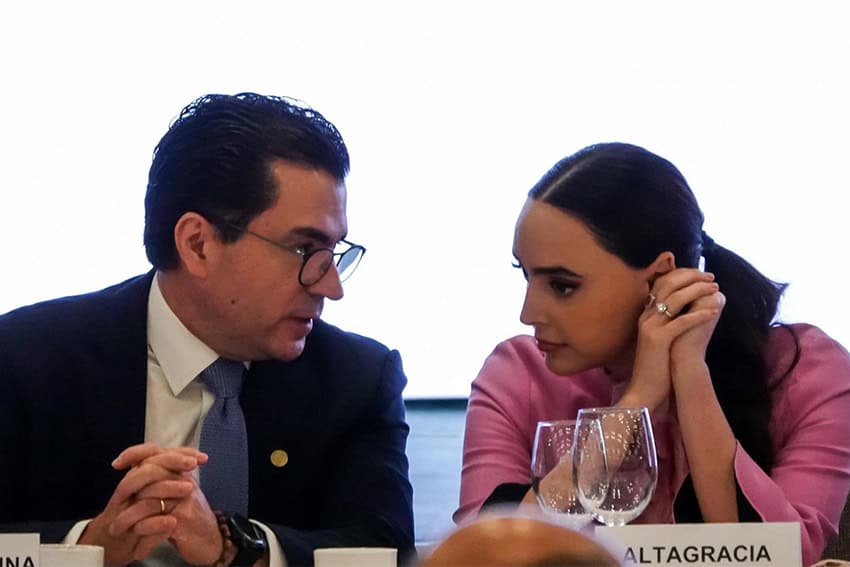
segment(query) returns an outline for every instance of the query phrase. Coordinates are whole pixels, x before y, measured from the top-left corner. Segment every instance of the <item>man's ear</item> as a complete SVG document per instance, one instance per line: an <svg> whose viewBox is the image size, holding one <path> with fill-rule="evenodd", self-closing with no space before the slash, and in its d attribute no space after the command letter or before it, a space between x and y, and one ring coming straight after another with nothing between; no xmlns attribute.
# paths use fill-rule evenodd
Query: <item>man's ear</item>
<svg viewBox="0 0 850 567"><path fill-rule="evenodd" d="M675 269L676 267L674 254L669 251L663 251L656 258L645 270L645 271L650 289L657 278Z"/></svg>
<svg viewBox="0 0 850 567"><path fill-rule="evenodd" d="M221 245L221 240L217 230L206 218L195 212L187 212L180 217L174 227L174 237L176 249L181 263L190 274L199 277L206 277L210 270L210 262L214 260Z"/></svg>

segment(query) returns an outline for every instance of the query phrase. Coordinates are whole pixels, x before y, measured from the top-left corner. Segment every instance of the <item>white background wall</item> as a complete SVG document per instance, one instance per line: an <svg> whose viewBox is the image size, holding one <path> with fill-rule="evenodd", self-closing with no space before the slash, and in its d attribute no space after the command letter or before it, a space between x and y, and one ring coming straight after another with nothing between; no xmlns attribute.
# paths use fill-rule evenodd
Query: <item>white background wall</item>
<svg viewBox="0 0 850 567"><path fill-rule="evenodd" d="M0 60L2 67L0 146L0 312L38 300L100 288L149 269L141 242L145 182L153 147L182 106L203 93L253 91L294 96L316 107L341 128L354 162L349 182L350 238L370 248L342 303L328 305L326 319L401 349L409 377L408 397L464 397L485 356L499 340L526 330L517 320L523 292L522 276L510 267L513 223L529 187L558 159L592 142L618 140L641 144L676 163L691 183L707 215L706 229L718 242L741 253L772 278L791 282L782 311L784 319L815 322L845 344L850 344L845 196L850 179L847 166L850 125L850 50L842 2L499 2L486 0L250 2L192 1L98 2L93 1L10 3L0 19Z"/></svg>

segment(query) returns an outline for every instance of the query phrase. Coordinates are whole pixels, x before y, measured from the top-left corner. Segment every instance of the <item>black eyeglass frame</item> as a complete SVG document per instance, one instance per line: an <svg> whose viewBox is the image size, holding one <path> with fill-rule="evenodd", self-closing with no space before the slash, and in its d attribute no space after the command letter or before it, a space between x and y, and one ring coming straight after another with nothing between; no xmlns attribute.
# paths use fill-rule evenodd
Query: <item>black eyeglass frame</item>
<svg viewBox="0 0 850 567"><path fill-rule="evenodd" d="M322 247L306 252L300 248L287 246L277 241L262 235L242 226L225 221L226 226L255 237L285 251L301 257L301 264L298 274L298 280L300 285L307 287L314 285L326 275L332 264L338 267L343 257L359 249L359 253L355 258L357 262L345 277L340 274L340 281L343 282L348 279L358 266L366 251L365 247L343 239L339 241L346 244L350 247L341 252L334 252L332 248ZM305 282L303 276L305 268L310 259L319 253L330 253L330 261L321 268L319 276L313 281Z"/></svg>

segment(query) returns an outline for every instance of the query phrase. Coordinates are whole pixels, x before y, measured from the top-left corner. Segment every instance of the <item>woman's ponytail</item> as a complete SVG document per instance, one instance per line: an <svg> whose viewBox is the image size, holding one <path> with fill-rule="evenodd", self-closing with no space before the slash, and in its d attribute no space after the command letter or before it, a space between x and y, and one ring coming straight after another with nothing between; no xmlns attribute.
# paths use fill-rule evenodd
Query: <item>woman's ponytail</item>
<svg viewBox="0 0 850 567"><path fill-rule="evenodd" d="M782 294L787 286L768 279L743 258L716 243L703 231L702 253L705 260L705 270L712 273L726 299L726 303L708 347L706 357L717 397L735 435L750 456L767 472L771 470L774 458L769 431L771 412L771 398L765 361L765 346Z"/></svg>

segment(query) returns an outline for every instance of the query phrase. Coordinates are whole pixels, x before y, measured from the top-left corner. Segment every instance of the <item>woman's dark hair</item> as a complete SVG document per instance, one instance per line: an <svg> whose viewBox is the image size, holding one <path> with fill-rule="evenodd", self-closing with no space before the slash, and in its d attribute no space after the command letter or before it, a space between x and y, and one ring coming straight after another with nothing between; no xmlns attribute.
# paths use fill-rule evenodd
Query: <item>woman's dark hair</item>
<svg viewBox="0 0 850 567"><path fill-rule="evenodd" d="M292 99L248 93L234 95L211 94L200 97L184 108L157 145L150 170L145 202L144 242L148 258L155 268L165 270L176 267L179 262L173 237L174 226L182 215L190 211L200 213L216 226L225 242L236 241L243 233L234 226L244 226L274 203L277 195L277 187L269 167L272 160L279 158L296 164L321 169L342 182L349 170L349 155L338 129L318 112Z"/></svg>
<svg viewBox="0 0 850 567"><path fill-rule="evenodd" d="M716 243L702 231L703 215L685 178L673 164L641 147L620 143L607 143L587 147L559 161L529 192L529 197L554 206L579 219L588 227L602 247L631 267L644 269L664 251L672 251L678 267L698 267L700 255L705 258L705 269L713 273L726 298L726 304L708 346L706 357L717 397L735 435L745 449L764 470L770 472L775 457L768 431L772 408L764 351L764 347L786 284L772 282L741 257Z"/></svg>

